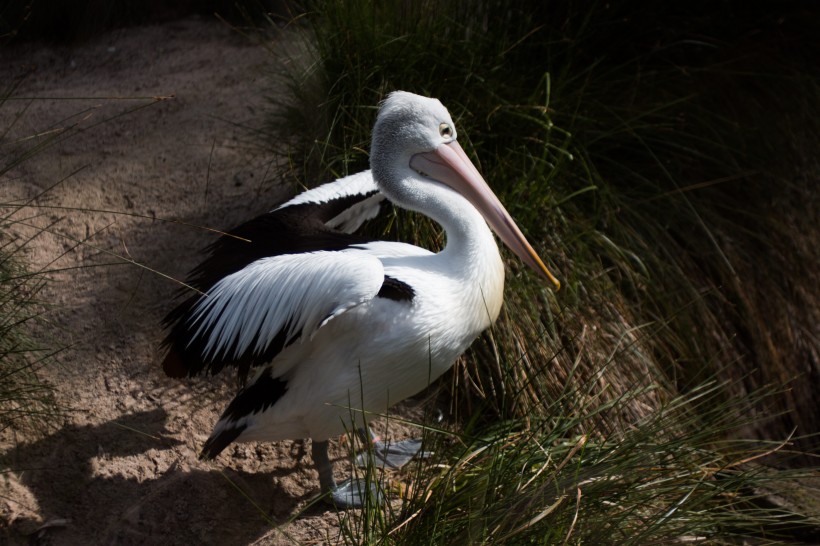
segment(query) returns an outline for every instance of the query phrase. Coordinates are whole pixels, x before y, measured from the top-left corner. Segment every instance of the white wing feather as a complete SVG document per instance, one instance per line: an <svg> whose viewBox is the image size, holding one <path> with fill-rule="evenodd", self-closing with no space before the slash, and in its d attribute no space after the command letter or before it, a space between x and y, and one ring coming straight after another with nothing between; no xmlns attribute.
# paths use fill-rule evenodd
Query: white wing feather
<svg viewBox="0 0 820 546"><path fill-rule="evenodd" d="M274 210L280 210L291 206L303 204L328 202L332 200L342 198L353 195L364 195L378 190L370 170L366 170L358 173L341 178L302 192L275 208Z"/></svg>
<svg viewBox="0 0 820 546"><path fill-rule="evenodd" d="M210 331L203 357L230 357L237 358L249 349L257 353L263 352L280 331L287 327L286 342L290 342L298 334L307 339L331 319L346 311L375 297L384 282L384 269L380 260L362 250L352 249L340 251L323 251L263 258L224 278L214 285L195 306L190 323L198 328L192 340Z"/></svg>
<svg viewBox="0 0 820 546"><path fill-rule="evenodd" d="M327 227L347 233L354 233L365 221L376 217L379 213L381 204L386 198L379 190L373 178L370 169L362 172L347 176L303 192L277 207L274 211L304 204L322 204L335 200L349 197L371 195L354 204L335 217L326 222Z"/></svg>

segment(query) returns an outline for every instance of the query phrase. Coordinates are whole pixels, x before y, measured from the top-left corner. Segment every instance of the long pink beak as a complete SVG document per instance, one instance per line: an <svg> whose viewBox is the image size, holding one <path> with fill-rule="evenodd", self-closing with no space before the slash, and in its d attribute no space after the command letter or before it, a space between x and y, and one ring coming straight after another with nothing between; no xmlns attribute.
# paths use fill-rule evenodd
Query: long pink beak
<svg viewBox="0 0 820 546"><path fill-rule="evenodd" d="M555 285L556 290L560 289L560 283L547 268L483 178L456 140L440 145L435 151L413 155L410 161L411 167L447 185L462 195L475 206L498 236L522 261Z"/></svg>

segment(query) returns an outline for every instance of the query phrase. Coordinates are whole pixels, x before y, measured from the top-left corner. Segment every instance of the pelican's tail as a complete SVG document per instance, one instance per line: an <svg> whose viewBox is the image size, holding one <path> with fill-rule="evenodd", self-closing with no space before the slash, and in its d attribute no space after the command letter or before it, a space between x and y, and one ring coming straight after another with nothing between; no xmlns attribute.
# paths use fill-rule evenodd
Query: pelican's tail
<svg viewBox="0 0 820 546"><path fill-rule="evenodd" d="M254 417L272 407L287 391L287 381L281 378L272 376L271 368L267 367L250 384L243 388L231 402L223 413L213 432L205 444L199 456L200 459L211 459L215 457L234 441L253 423Z"/></svg>

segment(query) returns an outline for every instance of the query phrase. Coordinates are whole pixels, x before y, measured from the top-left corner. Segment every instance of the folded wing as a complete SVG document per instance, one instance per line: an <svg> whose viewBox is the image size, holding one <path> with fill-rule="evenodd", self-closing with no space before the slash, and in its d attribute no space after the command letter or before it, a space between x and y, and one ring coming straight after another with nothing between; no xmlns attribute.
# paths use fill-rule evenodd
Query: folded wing
<svg viewBox="0 0 820 546"><path fill-rule="evenodd" d="M181 324L173 349L191 363L189 375L205 369L214 374L226 365L233 365L245 370L268 362L287 346L302 339L308 339L326 323L348 310L369 301L378 294L384 282L384 270L380 260L360 250L353 249L345 251L318 252L263 258L221 280L196 302Z"/></svg>
<svg viewBox="0 0 820 546"><path fill-rule="evenodd" d="M377 295L385 278L381 262L355 245L366 244L370 239L352 234L363 222L376 216L384 199L373 181L369 170L306 191L267 213L238 226L209 246L207 258L191 272L185 282L200 292L184 291L185 299L165 317L164 324L170 330L163 343L171 349L162 364L166 374L173 377L193 376L203 372L216 373L226 366L236 367L243 378L252 367L268 363L283 349L303 336L309 335L333 317Z"/></svg>

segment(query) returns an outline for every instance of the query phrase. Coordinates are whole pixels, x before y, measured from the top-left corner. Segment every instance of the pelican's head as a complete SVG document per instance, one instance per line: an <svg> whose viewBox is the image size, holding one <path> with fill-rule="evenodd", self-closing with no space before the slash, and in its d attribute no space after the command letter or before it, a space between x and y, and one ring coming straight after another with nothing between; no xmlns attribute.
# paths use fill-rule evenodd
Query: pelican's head
<svg viewBox="0 0 820 546"><path fill-rule="evenodd" d="M455 126L449 113L439 100L401 91L396 91L388 95L381 105L373 132L373 144L372 155L378 155L383 147L393 148L390 153L400 152L408 158L415 153L434 149L439 145L456 139ZM394 148L391 144L399 148Z"/></svg>
<svg viewBox="0 0 820 546"><path fill-rule="evenodd" d="M414 179L431 179L452 189L468 200L481 214L493 230L508 247L531 268L555 285L557 290L561 284L549 271L458 143L456 127L448 111L438 100L400 91L390 94L381 105L373 131L370 160L374 178L391 198L399 192L389 184L404 179L403 173L412 171Z"/></svg>

